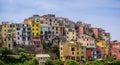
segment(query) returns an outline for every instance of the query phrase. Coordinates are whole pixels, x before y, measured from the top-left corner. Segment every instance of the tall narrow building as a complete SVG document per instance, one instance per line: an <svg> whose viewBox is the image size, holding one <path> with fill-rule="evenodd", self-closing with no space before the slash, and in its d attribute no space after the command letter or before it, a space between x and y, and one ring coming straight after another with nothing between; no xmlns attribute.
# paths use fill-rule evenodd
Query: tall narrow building
<svg viewBox="0 0 120 65"><path fill-rule="evenodd" d="M0 46L1 48L3 44L2 41L2 25L0 25Z"/></svg>
<svg viewBox="0 0 120 65"><path fill-rule="evenodd" d="M7 46L7 42L6 37L7 39L7 33L9 29L9 22L2 22L2 34L1 32L2 36L3 46L6 47Z"/></svg>

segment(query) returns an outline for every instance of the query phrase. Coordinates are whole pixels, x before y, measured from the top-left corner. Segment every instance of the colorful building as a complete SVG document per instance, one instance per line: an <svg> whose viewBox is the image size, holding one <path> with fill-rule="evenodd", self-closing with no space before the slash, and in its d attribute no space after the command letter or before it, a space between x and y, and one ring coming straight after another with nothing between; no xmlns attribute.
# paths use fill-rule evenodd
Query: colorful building
<svg viewBox="0 0 120 65"><path fill-rule="evenodd" d="M81 45L79 43L73 42L63 42L62 44L61 42L59 46L60 50L60 58L65 64L66 62L66 61L71 59L72 60L80 61L81 59Z"/></svg>
<svg viewBox="0 0 120 65"><path fill-rule="evenodd" d="M98 28L93 28L94 37L98 39Z"/></svg>
<svg viewBox="0 0 120 65"><path fill-rule="evenodd" d="M80 35L79 37L78 35L77 42L79 42L83 47L87 48L83 50L83 54L84 52L85 54L84 56L86 60L96 59L97 58L96 53L96 46L95 39L90 36L86 35ZM89 53L88 54L88 52L89 52Z"/></svg>
<svg viewBox="0 0 120 65"><path fill-rule="evenodd" d="M66 37L67 41L75 41L76 39L76 30L73 28L65 28L66 34L67 39Z"/></svg>
<svg viewBox="0 0 120 65"><path fill-rule="evenodd" d="M120 59L120 42L110 42L111 47L111 51L109 52L111 52L111 56L116 59Z"/></svg>
<svg viewBox="0 0 120 65"><path fill-rule="evenodd" d="M100 41L96 43L97 47L97 52L98 58L106 58L109 54L109 45L104 41Z"/></svg>
<svg viewBox="0 0 120 65"><path fill-rule="evenodd" d="M1 48L3 44L2 43L2 25L0 25L0 46Z"/></svg>
<svg viewBox="0 0 120 65"><path fill-rule="evenodd" d="M7 37L6 35L7 39L6 37L7 46L8 48L13 49L16 45L16 24L15 23L11 23L10 25L9 23L8 32L6 33Z"/></svg>
<svg viewBox="0 0 120 65"><path fill-rule="evenodd" d="M27 24L16 24L16 44L27 45L31 45L31 29L29 25Z"/></svg>
<svg viewBox="0 0 120 65"><path fill-rule="evenodd" d="M7 47L5 46L7 46L7 40L6 42L7 34L7 33L9 29L9 22L2 22L2 36L3 46Z"/></svg>

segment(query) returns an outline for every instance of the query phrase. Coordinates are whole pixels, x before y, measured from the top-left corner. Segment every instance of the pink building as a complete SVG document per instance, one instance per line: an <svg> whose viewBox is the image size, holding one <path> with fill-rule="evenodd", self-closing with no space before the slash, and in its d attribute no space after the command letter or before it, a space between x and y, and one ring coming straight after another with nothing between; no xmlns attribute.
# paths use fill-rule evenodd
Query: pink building
<svg viewBox="0 0 120 65"><path fill-rule="evenodd" d="M83 35L84 29L83 30L83 25L80 25L78 28L78 35Z"/></svg>
<svg viewBox="0 0 120 65"><path fill-rule="evenodd" d="M93 32L95 36L95 38L98 38L98 28L93 28Z"/></svg>
<svg viewBox="0 0 120 65"><path fill-rule="evenodd" d="M111 46L111 50L110 53L111 51L111 56L117 59L120 59L120 42L110 42Z"/></svg>

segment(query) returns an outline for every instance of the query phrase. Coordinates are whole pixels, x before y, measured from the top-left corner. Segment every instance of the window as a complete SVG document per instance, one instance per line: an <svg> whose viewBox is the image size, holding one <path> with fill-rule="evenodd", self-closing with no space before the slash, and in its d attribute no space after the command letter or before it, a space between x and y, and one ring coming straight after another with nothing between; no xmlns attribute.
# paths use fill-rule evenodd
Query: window
<svg viewBox="0 0 120 65"><path fill-rule="evenodd" d="M17 35L19 35L19 32L17 32Z"/></svg>
<svg viewBox="0 0 120 65"><path fill-rule="evenodd" d="M20 28L17 28L17 30L20 30Z"/></svg>
<svg viewBox="0 0 120 65"><path fill-rule="evenodd" d="M34 36L34 33L31 34Z"/></svg>
<svg viewBox="0 0 120 65"><path fill-rule="evenodd" d="M28 41L30 41L30 37L28 37Z"/></svg>
<svg viewBox="0 0 120 65"><path fill-rule="evenodd" d="M15 25L12 26L15 27Z"/></svg>
<svg viewBox="0 0 120 65"><path fill-rule="evenodd" d="M73 33L74 35L74 32Z"/></svg>
<svg viewBox="0 0 120 65"><path fill-rule="evenodd" d="M56 27L56 30L58 30L58 27Z"/></svg>
<svg viewBox="0 0 120 65"><path fill-rule="evenodd" d="M87 42L87 47L89 45Z"/></svg>
<svg viewBox="0 0 120 65"><path fill-rule="evenodd" d="M52 19L49 19L50 22L52 22Z"/></svg>
<svg viewBox="0 0 120 65"><path fill-rule="evenodd" d="M41 31L41 34L43 34L43 31Z"/></svg>
<svg viewBox="0 0 120 65"><path fill-rule="evenodd" d="M23 32L24 31L27 29L23 28Z"/></svg>
<svg viewBox="0 0 120 65"><path fill-rule="evenodd" d="M10 41L10 38L7 39Z"/></svg>
<svg viewBox="0 0 120 65"><path fill-rule="evenodd" d="M39 20L35 21L38 22L39 22Z"/></svg>
<svg viewBox="0 0 120 65"><path fill-rule="evenodd" d="M35 25L38 27L38 24Z"/></svg>
<svg viewBox="0 0 120 65"><path fill-rule="evenodd" d="M52 25L52 23L49 24Z"/></svg>
<svg viewBox="0 0 120 65"><path fill-rule="evenodd" d="M33 31L35 30L33 29L32 29Z"/></svg>
<svg viewBox="0 0 120 65"><path fill-rule="evenodd" d="M39 22L42 24L43 24L43 21Z"/></svg>
<svg viewBox="0 0 120 65"><path fill-rule="evenodd" d="M79 55L79 52L76 53Z"/></svg>
<svg viewBox="0 0 120 65"><path fill-rule="evenodd" d="M84 54L83 50L82 53L83 54Z"/></svg>
<svg viewBox="0 0 120 65"><path fill-rule="evenodd" d="M75 51L75 49L73 48L71 48L71 51Z"/></svg>
<svg viewBox="0 0 120 65"><path fill-rule="evenodd" d="M27 30L31 30L31 28L27 28Z"/></svg>
<svg viewBox="0 0 120 65"><path fill-rule="evenodd" d="M88 42L88 37L87 40Z"/></svg>
<svg viewBox="0 0 120 65"><path fill-rule="evenodd" d="M69 34L68 31L67 34Z"/></svg>
<svg viewBox="0 0 120 65"><path fill-rule="evenodd" d="M38 33L35 34L38 36Z"/></svg>
<svg viewBox="0 0 120 65"><path fill-rule="evenodd" d="M18 41L20 39L18 36Z"/></svg>
<svg viewBox="0 0 120 65"><path fill-rule="evenodd" d="M61 49L62 51L62 46Z"/></svg>
<svg viewBox="0 0 120 65"><path fill-rule="evenodd" d="M12 25L9 26L12 27Z"/></svg>
<svg viewBox="0 0 120 65"><path fill-rule="evenodd" d="M36 30L38 31L38 27Z"/></svg>
<svg viewBox="0 0 120 65"><path fill-rule="evenodd" d="M6 39L3 40L6 41Z"/></svg>
<svg viewBox="0 0 120 65"><path fill-rule="evenodd" d="M11 45L9 43L8 45L9 49Z"/></svg>
<svg viewBox="0 0 120 65"><path fill-rule="evenodd" d="M74 55L74 52L72 52L72 55Z"/></svg>
<svg viewBox="0 0 120 65"><path fill-rule="evenodd" d="M31 26L34 27L34 24Z"/></svg>
<svg viewBox="0 0 120 65"><path fill-rule="evenodd" d="M51 33L54 34L54 32Z"/></svg>
<svg viewBox="0 0 120 65"><path fill-rule="evenodd" d="M73 37L74 39L74 36Z"/></svg>
<svg viewBox="0 0 120 65"><path fill-rule="evenodd" d="M54 27L51 28L54 29Z"/></svg>
<svg viewBox="0 0 120 65"><path fill-rule="evenodd" d="M26 38L24 37L21 39L24 41L26 41Z"/></svg>

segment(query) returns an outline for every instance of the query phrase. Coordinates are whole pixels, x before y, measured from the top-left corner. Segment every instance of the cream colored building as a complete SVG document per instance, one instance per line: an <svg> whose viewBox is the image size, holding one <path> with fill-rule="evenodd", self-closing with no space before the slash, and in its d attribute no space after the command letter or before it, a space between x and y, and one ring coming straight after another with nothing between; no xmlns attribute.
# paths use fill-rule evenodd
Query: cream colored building
<svg viewBox="0 0 120 65"><path fill-rule="evenodd" d="M79 43L73 42L63 42L62 44L61 42L59 46L60 50L60 58L65 64L66 62L66 61L71 59L72 60L78 61L78 63L81 59L81 45Z"/></svg>
<svg viewBox="0 0 120 65"><path fill-rule="evenodd" d="M45 65L45 60L49 59L50 57L50 55L48 54L36 54L36 58L39 63L39 64L44 65Z"/></svg>
<svg viewBox="0 0 120 65"><path fill-rule="evenodd" d="M66 32L66 37L67 41L75 41L76 39L76 30L73 28L65 28Z"/></svg>
<svg viewBox="0 0 120 65"><path fill-rule="evenodd" d="M3 46L7 47L5 46L7 46L7 42L6 37L7 39L7 33L9 29L9 22L2 22L2 33L0 34L2 34Z"/></svg>

